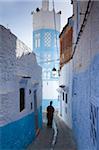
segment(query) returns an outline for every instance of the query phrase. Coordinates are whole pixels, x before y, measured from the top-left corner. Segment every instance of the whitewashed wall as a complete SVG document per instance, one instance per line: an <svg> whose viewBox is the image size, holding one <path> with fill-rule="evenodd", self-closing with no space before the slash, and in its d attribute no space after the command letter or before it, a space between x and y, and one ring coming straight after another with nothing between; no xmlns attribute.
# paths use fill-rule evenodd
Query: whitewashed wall
<svg viewBox="0 0 99 150"><path fill-rule="evenodd" d="M35 13L34 11L33 14L33 31L41 29L51 29L55 30L54 14L54 12L52 11L46 10L48 11L44 11L41 9L40 11ZM56 14L55 12L56 26L56 31L60 31L60 14Z"/></svg>
<svg viewBox="0 0 99 150"><path fill-rule="evenodd" d="M25 116L34 111L34 109L31 110L31 106L30 105L31 101L33 101L33 94L29 95L29 90L30 88L32 92L32 94L36 84L38 84L36 88L38 89L37 95L38 103L38 107L41 106L42 94L42 84L41 79L42 73L41 67L37 65L35 54L30 52L32 51L22 42L14 35L11 32L11 31L0 25L0 126L2 126L9 123L19 119ZM24 76L26 77L29 76L30 78L31 79L27 79L27 85L24 85L26 92L26 96L25 101L26 99L25 108L21 113L19 109L20 108L19 103L19 88L23 85L21 84L20 83Z"/></svg>
<svg viewBox="0 0 99 150"><path fill-rule="evenodd" d="M62 118L69 127L72 128L72 60L66 64L65 63L60 72L59 85L59 86L64 85L65 87L64 89L62 88L59 89L59 93L60 105L60 113ZM67 104L66 101L66 93L67 95ZM64 93L64 101L63 98L63 91Z"/></svg>

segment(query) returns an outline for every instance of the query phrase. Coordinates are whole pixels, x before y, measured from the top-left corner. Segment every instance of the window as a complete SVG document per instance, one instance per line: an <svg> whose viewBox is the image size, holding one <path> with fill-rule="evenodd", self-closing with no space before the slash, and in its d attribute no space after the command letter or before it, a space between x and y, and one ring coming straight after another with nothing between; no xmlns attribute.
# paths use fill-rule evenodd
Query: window
<svg viewBox="0 0 99 150"><path fill-rule="evenodd" d="M25 107L25 90L26 89L22 88L20 90L20 113Z"/></svg>
<svg viewBox="0 0 99 150"><path fill-rule="evenodd" d="M67 93L65 99L66 105L67 103Z"/></svg>
<svg viewBox="0 0 99 150"><path fill-rule="evenodd" d="M74 77L72 87L72 96L77 95L77 91L78 83L77 84L78 80L76 77Z"/></svg>
<svg viewBox="0 0 99 150"><path fill-rule="evenodd" d="M40 33L36 33L38 34L35 34L35 48L39 48L40 46Z"/></svg>
<svg viewBox="0 0 99 150"><path fill-rule="evenodd" d="M54 39L54 46L57 50L58 47L58 50L60 46L59 41L59 35L56 33L55 32ZM62 48L62 41L60 41L61 43L61 50Z"/></svg>
<svg viewBox="0 0 99 150"><path fill-rule="evenodd" d="M51 45L51 33L47 32L44 34L44 43L45 47L50 47Z"/></svg>
<svg viewBox="0 0 99 150"><path fill-rule="evenodd" d="M63 93L63 102L64 100L64 91Z"/></svg>
<svg viewBox="0 0 99 150"><path fill-rule="evenodd" d="M50 64L51 58L51 54L45 54L44 57L45 62L47 62L47 64Z"/></svg>
<svg viewBox="0 0 99 150"><path fill-rule="evenodd" d="M50 64L51 59L51 55L49 54L48 53L47 58L48 64Z"/></svg>
<svg viewBox="0 0 99 150"><path fill-rule="evenodd" d="M57 35L55 33L54 40L54 47L57 47Z"/></svg>
<svg viewBox="0 0 99 150"><path fill-rule="evenodd" d="M33 108L32 101L31 103L31 110Z"/></svg>
<svg viewBox="0 0 99 150"><path fill-rule="evenodd" d="M29 94L31 94L31 89L29 89Z"/></svg>
<svg viewBox="0 0 99 150"><path fill-rule="evenodd" d="M90 106L90 135L92 144L96 147L97 145L97 132L98 128L97 123L98 125L97 121L98 122L97 118L98 112L98 108L94 105L91 103Z"/></svg>
<svg viewBox="0 0 99 150"><path fill-rule="evenodd" d="M67 115L67 107L65 107L65 112Z"/></svg>

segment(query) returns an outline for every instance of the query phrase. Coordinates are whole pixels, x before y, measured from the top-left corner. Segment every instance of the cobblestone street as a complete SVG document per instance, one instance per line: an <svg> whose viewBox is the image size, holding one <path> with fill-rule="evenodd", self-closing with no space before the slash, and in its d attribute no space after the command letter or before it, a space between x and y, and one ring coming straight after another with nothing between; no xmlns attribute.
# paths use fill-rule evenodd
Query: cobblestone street
<svg viewBox="0 0 99 150"><path fill-rule="evenodd" d="M44 115L43 123L43 127L35 141L29 146L27 150L77 150L76 147L73 137L72 132L64 123L56 114L54 118L55 124L54 122L53 128L47 128L46 123L46 119ZM56 125L57 130L58 131L56 131L55 127ZM56 136L55 138L55 133L56 135ZM56 133L54 132L58 132Z"/></svg>

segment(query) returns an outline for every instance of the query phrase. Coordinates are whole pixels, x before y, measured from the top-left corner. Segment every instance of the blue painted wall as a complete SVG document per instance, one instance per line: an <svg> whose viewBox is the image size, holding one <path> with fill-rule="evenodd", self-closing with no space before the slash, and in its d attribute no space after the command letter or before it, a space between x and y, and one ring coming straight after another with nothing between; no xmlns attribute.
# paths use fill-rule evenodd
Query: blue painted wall
<svg viewBox="0 0 99 150"><path fill-rule="evenodd" d="M55 47L54 38L57 34L57 38L59 42L59 32L52 29L39 29L41 30L34 31L33 34L33 48L34 52L45 53L43 52L48 52L48 51L53 54L55 53L56 48ZM51 34L51 46L50 47L46 47L44 44L44 34L47 33L47 32ZM39 48L35 48L35 35L38 33L40 33L40 47ZM59 49L59 45L58 43L58 47Z"/></svg>
<svg viewBox="0 0 99 150"><path fill-rule="evenodd" d="M98 139L99 131L99 120L98 115L99 117L99 110L98 112L99 106L99 54L95 56L90 65L85 71L77 73L74 74L73 81L73 97L72 101L73 111L72 118L73 116L73 129L75 137L77 142L78 148L78 150L98 150L99 148L99 143ZM92 113L91 106L92 104L93 108L94 111ZM96 133L96 137L95 139L95 135ZM95 110L96 107L96 112ZM96 130L95 132L93 131Z"/></svg>
<svg viewBox="0 0 99 150"><path fill-rule="evenodd" d="M28 115L19 120L16 121L8 124L2 127L0 127L0 150L22 150L26 148L35 138L36 133L35 128L35 126L34 113L32 113ZM42 126L42 108L41 106L38 110L38 120L39 128L43 127Z"/></svg>
<svg viewBox="0 0 99 150"><path fill-rule="evenodd" d="M89 130L89 107L88 109L89 105L89 90L87 86L89 85L88 74L88 69L87 71L82 73L76 74L75 74L74 78L75 86L74 84L75 91L73 88L73 95L74 93L73 98L73 128L74 134L76 138L78 147L79 150L89 150L89 133L90 135Z"/></svg>
<svg viewBox="0 0 99 150"><path fill-rule="evenodd" d="M40 106L40 108L38 110L38 124L39 128L42 128L42 106Z"/></svg>

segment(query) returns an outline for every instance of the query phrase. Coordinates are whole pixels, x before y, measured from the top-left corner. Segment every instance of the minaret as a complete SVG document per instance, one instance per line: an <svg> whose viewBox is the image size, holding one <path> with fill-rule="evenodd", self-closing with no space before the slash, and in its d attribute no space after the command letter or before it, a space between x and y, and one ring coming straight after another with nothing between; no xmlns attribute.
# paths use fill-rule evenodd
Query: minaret
<svg viewBox="0 0 99 150"><path fill-rule="evenodd" d="M49 9L49 0L42 0L42 10L44 11L48 11Z"/></svg>
<svg viewBox="0 0 99 150"><path fill-rule="evenodd" d="M54 76L52 72L54 66L57 71L58 69L59 65L57 61L53 61L53 59L55 59L59 58L58 54L59 44L60 23L60 13L57 13L52 10L49 10L49 0L42 0L42 8L37 8L35 12L33 12L33 50L36 54L38 56L37 59L38 63L42 66L42 75L43 83L42 81L43 87L43 103L50 105L49 104L49 100L53 100L55 102L52 104L57 103L58 103L58 94L56 90L58 88L58 70L57 72L57 74ZM56 22L56 27L55 24L55 20ZM51 93L49 92L50 90L51 92Z"/></svg>

